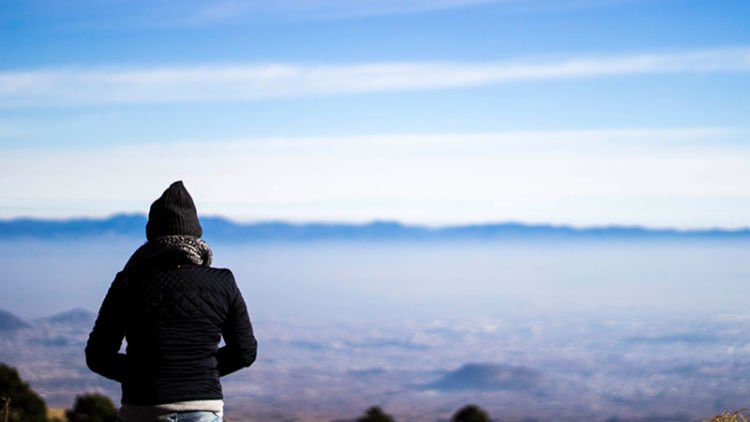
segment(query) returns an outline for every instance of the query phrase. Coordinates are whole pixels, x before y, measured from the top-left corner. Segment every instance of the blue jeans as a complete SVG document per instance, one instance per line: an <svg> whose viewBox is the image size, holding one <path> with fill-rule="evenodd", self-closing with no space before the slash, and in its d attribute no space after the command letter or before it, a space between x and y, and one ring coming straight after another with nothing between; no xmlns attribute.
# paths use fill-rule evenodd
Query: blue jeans
<svg viewBox="0 0 750 422"><path fill-rule="evenodd" d="M170 414L162 416L158 419L161 422L222 422L223 420L219 413L207 411L196 411L192 412L183 412Z"/></svg>

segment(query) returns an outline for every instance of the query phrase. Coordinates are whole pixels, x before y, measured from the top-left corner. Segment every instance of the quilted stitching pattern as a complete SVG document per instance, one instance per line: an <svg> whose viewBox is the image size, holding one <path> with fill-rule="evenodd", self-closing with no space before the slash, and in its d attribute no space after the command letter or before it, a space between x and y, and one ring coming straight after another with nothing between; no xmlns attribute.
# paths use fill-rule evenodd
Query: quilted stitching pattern
<svg viewBox="0 0 750 422"><path fill-rule="evenodd" d="M218 399L222 397L219 375L249 365L255 358L255 342L243 300L230 271L207 267L188 266L169 270L157 270L126 276L125 289L127 298L121 317L125 319L125 335L128 342L127 354L129 365L126 378L123 382L123 402L133 404L152 404L187 400ZM218 351L218 342L223 333L229 349Z"/></svg>

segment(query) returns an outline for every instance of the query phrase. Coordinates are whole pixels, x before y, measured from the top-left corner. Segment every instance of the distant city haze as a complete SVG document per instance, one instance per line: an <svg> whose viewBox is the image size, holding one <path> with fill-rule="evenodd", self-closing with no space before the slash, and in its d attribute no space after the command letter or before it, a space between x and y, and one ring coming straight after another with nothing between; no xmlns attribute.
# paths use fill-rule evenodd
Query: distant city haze
<svg viewBox="0 0 750 422"><path fill-rule="evenodd" d="M250 309L260 344L258 363L226 381L227 416L233 420L338 420L355 417L370 405L379 404L402 420L435 422L467 403L479 403L501 421L532 417L565 421L664 417L676 421L689 421L743 406L750 391L750 320L746 300L750 240L600 238L468 241L313 241L212 242L216 266L232 268ZM86 371L81 351L93 320L79 313L50 320L38 318L79 307L94 313L114 276L141 241L137 238L86 236L75 239L5 239L0 242L0 259L4 281L0 286L0 308L31 322L33 326L5 333L0 341L0 359L15 365L54 406L67 406L77 391L97 389L119 399L118 386Z"/></svg>

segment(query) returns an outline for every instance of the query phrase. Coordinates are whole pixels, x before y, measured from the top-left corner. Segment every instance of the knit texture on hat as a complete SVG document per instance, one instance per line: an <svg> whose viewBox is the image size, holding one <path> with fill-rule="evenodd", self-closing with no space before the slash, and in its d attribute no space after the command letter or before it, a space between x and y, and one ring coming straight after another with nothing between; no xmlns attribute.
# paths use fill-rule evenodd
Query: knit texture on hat
<svg viewBox="0 0 750 422"><path fill-rule="evenodd" d="M158 199L152 203L149 214L149 218L146 228L147 239L151 240L158 237L178 235L191 236L198 238L202 236L202 229L199 222L195 205L192 198L180 180L170 185Z"/></svg>

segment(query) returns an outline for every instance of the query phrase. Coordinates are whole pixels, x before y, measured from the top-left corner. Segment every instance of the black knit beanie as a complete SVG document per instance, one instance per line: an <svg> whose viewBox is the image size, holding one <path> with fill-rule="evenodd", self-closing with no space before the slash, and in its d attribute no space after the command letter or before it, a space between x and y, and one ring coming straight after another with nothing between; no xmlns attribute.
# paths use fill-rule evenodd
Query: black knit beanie
<svg viewBox="0 0 750 422"><path fill-rule="evenodd" d="M147 240L151 240L157 237L172 235L183 235L192 236L198 238L202 236L202 229L199 222L195 205L193 200L181 181L178 181L171 184L157 200L153 202L150 208L149 217L146 227Z"/></svg>

